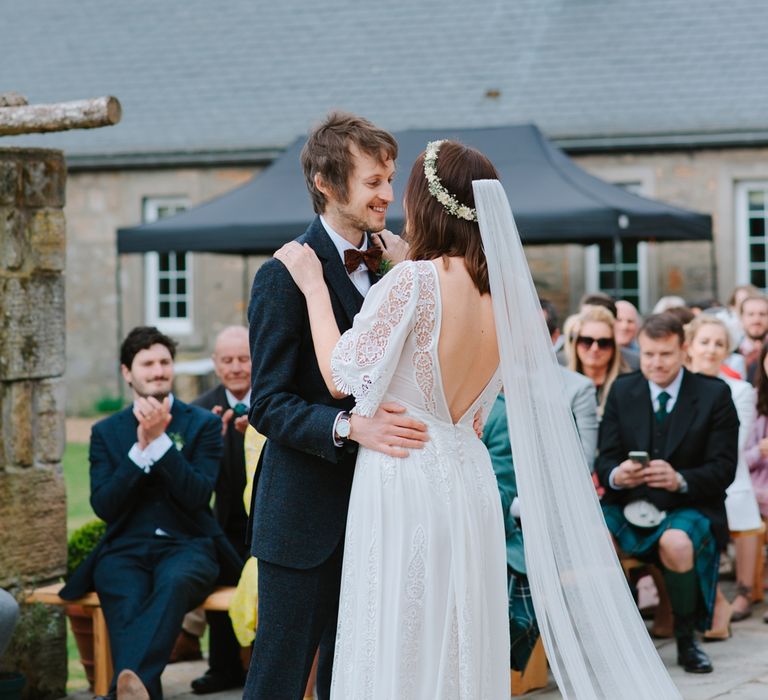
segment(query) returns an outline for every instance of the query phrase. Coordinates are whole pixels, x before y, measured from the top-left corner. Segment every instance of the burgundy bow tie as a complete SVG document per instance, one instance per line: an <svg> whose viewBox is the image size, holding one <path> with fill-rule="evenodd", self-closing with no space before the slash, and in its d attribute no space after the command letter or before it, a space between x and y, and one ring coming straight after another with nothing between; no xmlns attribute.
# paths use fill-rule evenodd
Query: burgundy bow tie
<svg viewBox="0 0 768 700"><path fill-rule="evenodd" d="M346 270L350 274L359 268L360 264L363 263L371 273L377 274L382 257L382 250L376 246L370 246L367 250L363 251L355 249L348 249L344 251L344 262Z"/></svg>

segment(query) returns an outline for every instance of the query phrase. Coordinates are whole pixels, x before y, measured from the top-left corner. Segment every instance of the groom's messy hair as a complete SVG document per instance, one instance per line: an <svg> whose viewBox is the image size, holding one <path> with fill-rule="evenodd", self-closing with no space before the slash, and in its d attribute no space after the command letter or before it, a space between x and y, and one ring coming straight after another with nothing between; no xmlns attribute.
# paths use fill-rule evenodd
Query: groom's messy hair
<svg viewBox="0 0 768 700"><path fill-rule="evenodd" d="M315 187L315 176L319 174L341 203L348 202L348 181L354 165L349 146L353 143L360 151L383 163L387 159L396 160L398 152L398 146L393 136L364 118L350 113L335 111L329 114L324 121L311 131L301 153L300 159L315 213L324 213L327 203L326 196Z"/></svg>
<svg viewBox="0 0 768 700"><path fill-rule="evenodd" d="M424 172L424 152L414 163L405 191L406 227L403 235L410 245L408 257L415 260L434 259L449 256L463 256L470 277L481 294L490 293L487 266L478 223L460 218L448 212L429 190L429 185ZM474 194L472 184L473 180L498 179L498 173L488 158L477 150L454 141L444 141L440 147L437 163L437 174L443 186L460 204L470 208L475 208Z"/></svg>

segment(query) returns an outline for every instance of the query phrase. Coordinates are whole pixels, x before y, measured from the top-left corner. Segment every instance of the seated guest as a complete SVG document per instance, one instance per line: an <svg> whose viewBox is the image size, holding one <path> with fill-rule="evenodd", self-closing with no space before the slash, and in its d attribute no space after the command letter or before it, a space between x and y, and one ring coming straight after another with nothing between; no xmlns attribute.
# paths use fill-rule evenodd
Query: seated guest
<svg viewBox="0 0 768 700"><path fill-rule="evenodd" d="M768 345L763 347L760 355L755 378L757 398L756 417L746 443L744 456L749 470L754 491L762 517L768 520ZM768 624L768 612L763 619Z"/></svg>
<svg viewBox="0 0 768 700"><path fill-rule="evenodd" d="M739 346L739 353L743 355L746 368L745 379L754 385L758 366L758 359L768 334L768 297L758 293L758 295L748 296L742 301L740 309L740 320L744 333L744 337Z"/></svg>
<svg viewBox="0 0 768 700"><path fill-rule="evenodd" d="M628 349L636 353L638 349L636 338L639 327L639 314L637 309L631 302L624 300L617 300L615 304L617 312L615 327L616 340L619 347Z"/></svg>
<svg viewBox="0 0 768 700"><path fill-rule="evenodd" d="M250 405L251 363L248 330L241 326L229 326L217 335L212 356L215 372L220 381L218 385L195 400L192 404L221 415L224 445L215 492L214 514L231 545L244 561L247 555L246 532L248 519L242 496L246 482L244 435L248 423L247 412ZM245 676L242 666L239 644L226 611L206 612L210 628L209 667L204 675L192 681L192 689L195 694L206 694L243 686ZM236 585L237 578L219 577L219 585Z"/></svg>
<svg viewBox="0 0 768 700"><path fill-rule="evenodd" d="M588 308L596 306L605 308L609 311L615 323L619 317L619 303L615 301L613 297L603 292L596 292L584 295L580 301L579 313L585 312ZM619 343L619 349L624 365L631 370L635 370L639 368L639 357L636 348L625 346Z"/></svg>
<svg viewBox="0 0 768 700"><path fill-rule="evenodd" d="M694 629L707 630L711 625L718 571L719 551L726 546L729 536L725 508L726 489L734 479L737 464L738 420L728 386L719 379L689 372L683 366L685 356L683 327L673 315L657 314L646 319L638 336L641 358L641 371L616 378L608 396L600 428L596 470L605 489L602 505L607 525L620 552L657 565L662 569L673 612L679 664L689 673L711 673L712 663L694 639Z"/></svg>
<svg viewBox="0 0 768 700"><path fill-rule="evenodd" d="M760 527L761 520L743 451L755 414L755 399L754 390L750 384L721 373L722 364L729 354L730 338L726 325L717 317L707 314L701 314L685 327L689 361L687 366L691 371L723 379L728 384L739 419L739 453L735 479L728 488L725 504L729 530L733 532L751 531ZM706 639L728 638L728 622L746 619L751 613L752 592L758 551L758 536L754 535L735 538L737 594L731 607L718 587L714 615L713 628L704 634Z"/></svg>
<svg viewBox="0 0 768 700"><path fill-rule="evenodd" d="M12 636L19 614L19 607L14 597L4 589L0 589L0 658L1 658Z"/></svg>
<svg viewBox="0 0 768 700"><path fill-rule="evenodd" d="M59 595L73 601L94 588L98 594L107 623L115 673L107 697L123 700L162 699L161 674L167 663L185 613L200 604L211 591L219 573L218 555L222 564L239 569L242 562L224 536L208 507L217 478L222 446L220 418L202 409L185 404L171 395L175 342L151 326L132 329L122 344L120 353L121 373L133 392L133 405L93 426L90 447L91 504L96 514L108 524L105 535L89 557L75 571Z"/></svg>
<svg viewBox="0 0 768 700"><path fill-rule="evenodd" d="M673 295L661 297L657 302L652 311L653 314L657 314L664 313L674 308L685 307L687 302L682 297Z"/></svg>
<svg viewBox="0 0 768 700"><path fill-rule="evenodd" d="M569 339L566 345L568 356L568 368L589 378L595 386L598 409L598 416L602 414L605 401L611 386L618 375L628 370L616 345L614 330L614 318L605 307L598 306L588 306L575 319L567 324Z"/></svg>

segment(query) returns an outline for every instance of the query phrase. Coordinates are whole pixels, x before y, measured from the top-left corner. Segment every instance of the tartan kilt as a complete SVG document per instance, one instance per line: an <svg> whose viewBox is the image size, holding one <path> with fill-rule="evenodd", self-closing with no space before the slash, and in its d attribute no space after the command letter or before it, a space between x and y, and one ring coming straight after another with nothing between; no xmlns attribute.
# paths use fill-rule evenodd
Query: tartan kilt
<svg viewBox="0 0 768 700"><path fill-rule="evenodd" d="M625 554L656 565L663 569L658 554L658 542L663 533L670 528L684 531L692 541L694 553L694 566L699 584L700 595L697 602L696 627L701 631L707 631L711 626L719 569L719 552L710 525L709 519L693 508L685 508L674 510L655 528L639 528L630 524L623 515L623 506L603 504L602 509L608 528L616 540L621 551Z"/></svg>
<svg viewBox="0 0 768 700"><path fill-rule="evenodd" d="M508 567L508 577L510 640L510 662L511 668L517 671L524 671L534 647L539 637L539 632L527 577Z"/></svg>

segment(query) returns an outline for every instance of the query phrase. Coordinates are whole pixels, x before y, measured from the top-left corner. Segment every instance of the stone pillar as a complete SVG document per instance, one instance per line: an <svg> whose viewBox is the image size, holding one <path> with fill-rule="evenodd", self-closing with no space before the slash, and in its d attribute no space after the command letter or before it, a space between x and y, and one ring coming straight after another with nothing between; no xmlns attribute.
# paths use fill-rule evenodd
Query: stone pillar
<svg viewBox="0 0 768 700"><path fill-rule="evenodd" d="M65 228L63 211L66 175L63 153L51 149L0 149L0 586L18 589L56 581L66 570L66 499L61 463L64 444L64 411L65 325L64 302ZM64 695L66 676L65 624L60 611L31 607L23 613L12 646L2 663L4 668L16 667L27 676L26 698L55 698Z"/></svg>

